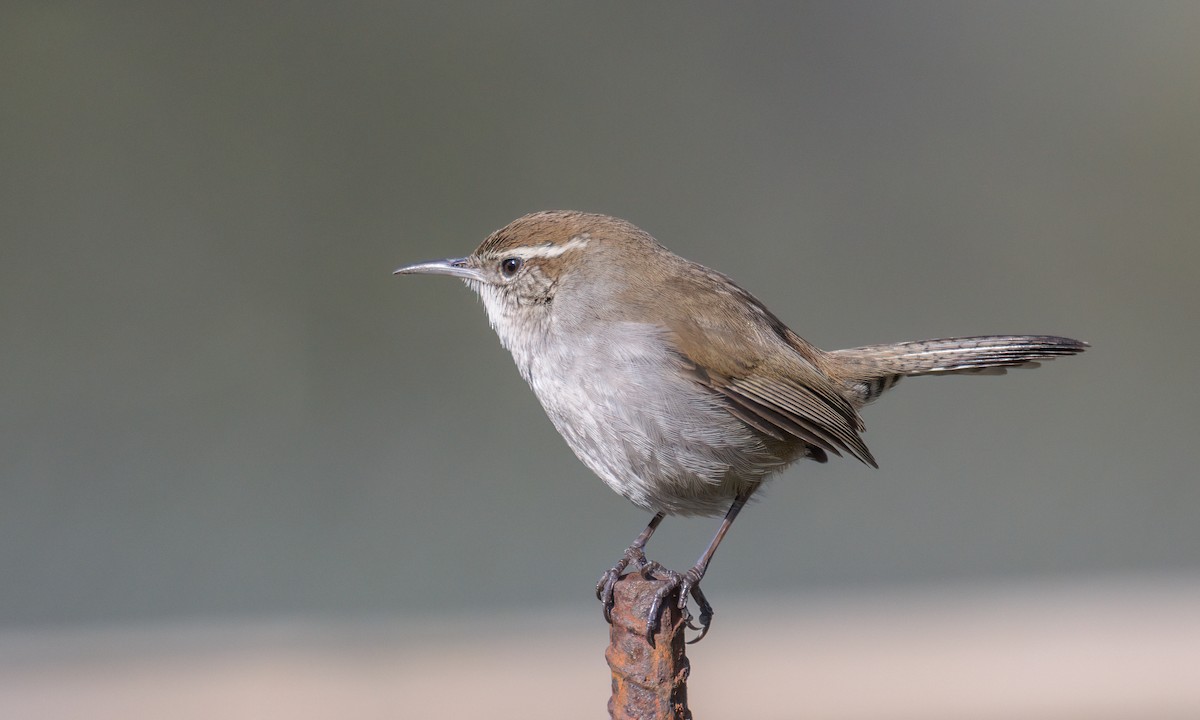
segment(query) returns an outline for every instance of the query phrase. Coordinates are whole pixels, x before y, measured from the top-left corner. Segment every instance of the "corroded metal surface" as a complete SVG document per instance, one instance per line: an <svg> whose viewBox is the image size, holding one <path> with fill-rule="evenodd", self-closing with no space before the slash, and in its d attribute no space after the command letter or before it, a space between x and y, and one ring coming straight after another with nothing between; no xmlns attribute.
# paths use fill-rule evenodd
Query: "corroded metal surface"
<svg viewBox="0 0 1200 720"><path fill-rule="evenodd" d="M678 592L671 593L664 599L660 627L651 644L645 637L648 613L656 592L663 582L644 578L636 572L622 577L615 585L609 646L605 656L612 672L612 695L608 705L610 716L615 720L690 720L691 714L687 707L686 683L690 666L685 653L684 619L677 606Z"/></svg>

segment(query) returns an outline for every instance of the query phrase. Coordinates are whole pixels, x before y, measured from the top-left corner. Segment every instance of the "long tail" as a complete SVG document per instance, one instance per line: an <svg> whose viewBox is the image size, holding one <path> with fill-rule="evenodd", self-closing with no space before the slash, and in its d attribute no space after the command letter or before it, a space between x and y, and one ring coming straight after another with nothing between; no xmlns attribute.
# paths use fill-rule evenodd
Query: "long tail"
<svg viewBox="0 0 1200 720"><path fill-rule="evenodd" d="M1089 347L1088 343L1068 338L1053 336L1013 336L1009 335L948 338L868 346L835 351L828 354L836 366L836 371L847 387L867 404L906 376L962 374L1002 374L1011 367L1037 367L1041 362L1080 353Z"/></svg>

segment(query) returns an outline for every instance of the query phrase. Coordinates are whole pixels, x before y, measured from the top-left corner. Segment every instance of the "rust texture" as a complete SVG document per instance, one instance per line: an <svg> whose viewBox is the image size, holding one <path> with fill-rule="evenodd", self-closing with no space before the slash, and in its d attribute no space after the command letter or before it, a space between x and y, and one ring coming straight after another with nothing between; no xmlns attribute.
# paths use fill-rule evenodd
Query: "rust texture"
<svg viewBox="0 0 1200 720"><path fill-rule="evenodd" d="M662 581L644 578L637 572L624 575L615 585L610 640L606 656L612 675L612 695L608 705L610 716L615 720L690 720L692 716L687 707L686 683L690 666L685 653L684 619L677 605L678 591L669 594L663 603L660 628L650 644L645 635L649 608Z"/></svg>

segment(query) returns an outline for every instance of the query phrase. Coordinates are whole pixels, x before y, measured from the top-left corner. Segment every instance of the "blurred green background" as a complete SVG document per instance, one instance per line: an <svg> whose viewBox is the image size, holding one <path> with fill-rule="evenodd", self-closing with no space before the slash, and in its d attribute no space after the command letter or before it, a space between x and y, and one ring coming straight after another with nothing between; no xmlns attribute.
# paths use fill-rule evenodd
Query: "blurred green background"
<svg viewBox="0 0 1200 720"><path fill-rule="evenodd" d="M865 415L879 472L849 461L791 468L741 517L704 582L712 601L817 590L854 594L940 583L1000 583L1101 577L1200 578L1200 491L1195 462L1200 246L1200 5L1193 3L786 3L754 5L602 3L7 3L0 21L0 630L248 617L425 617L545 608L593 609L592 585L648 519L593 477L560 441L464 286L444 279L392 278L391 269L414 260L466 254L492 230L537 208L576 208L627 217L679 253L731 274L806 338L825 348L957 334L1055 332L1092 341L1089 354L1000 378L909 379ZM716 528L716 520L667 520L650 553L670 566L689 566Z"/></svg>

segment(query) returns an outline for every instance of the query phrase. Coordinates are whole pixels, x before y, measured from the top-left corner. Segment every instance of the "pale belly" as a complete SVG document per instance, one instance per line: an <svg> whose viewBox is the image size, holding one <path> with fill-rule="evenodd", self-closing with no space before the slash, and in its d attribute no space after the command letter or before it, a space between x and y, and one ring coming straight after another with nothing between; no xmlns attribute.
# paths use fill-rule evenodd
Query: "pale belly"
<svg viewBox="0 0 1200 720"><path fill-rule="evenodd" d="M677 370L669 353L655 342L631 343L626 335L619 356L597 343L583 343L560 356L540 355L522 370L554 425L578 457L616 492L649 511L683 515L723 515L738 493L754 489L770 474L778 471L803 454L803 447L787 447L771 442L726 411L716 396Z"/></svg>

